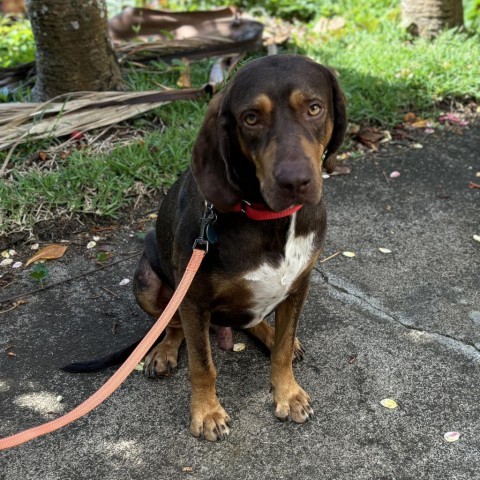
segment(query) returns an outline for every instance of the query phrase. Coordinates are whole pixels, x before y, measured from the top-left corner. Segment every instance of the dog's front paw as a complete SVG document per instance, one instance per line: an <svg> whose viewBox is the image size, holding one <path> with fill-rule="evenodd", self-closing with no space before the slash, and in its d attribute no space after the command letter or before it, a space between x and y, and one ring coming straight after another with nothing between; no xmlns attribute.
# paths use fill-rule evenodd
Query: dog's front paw
<svg viewBox="0 0 480 480"><path fill-rule="evenodd" d="M201 405L196 408L192 407L190 429L190 431L194 437L202 437L210 441L217 441L225 439L230 434L230 417L220 404L218 401L217 404L214 408L208 409Z"/></svg>
<svg viewBox="0 0 480 480"><path fill-rule="evenodd" d="M314 412L310 404L310 398L306 392L296 383L294 385L288 386L280 386L274 387L274 401L276 409L275 416L281 421L286 421L289 419L297 423L304 423L312 418L313 418Z"/></svg>

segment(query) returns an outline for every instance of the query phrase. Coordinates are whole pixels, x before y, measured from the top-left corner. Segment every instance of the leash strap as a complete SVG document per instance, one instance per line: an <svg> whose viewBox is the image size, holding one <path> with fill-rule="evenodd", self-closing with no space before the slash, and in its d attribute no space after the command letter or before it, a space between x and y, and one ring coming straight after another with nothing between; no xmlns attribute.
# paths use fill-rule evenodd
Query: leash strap
<svg viewBox="0 0 480 480"><path fill-rule="evenodd" d="M5 450L19 445L63 427L85 415L95 408L107 398L119 387L145 355L168 324L184 298L206 253L206 249L194 248L193 253L185 272L169 303L154 325L127 359L105 384L91 396L71 411L56 419L38 426L4 438L0 439L0 450Z"/></svg>

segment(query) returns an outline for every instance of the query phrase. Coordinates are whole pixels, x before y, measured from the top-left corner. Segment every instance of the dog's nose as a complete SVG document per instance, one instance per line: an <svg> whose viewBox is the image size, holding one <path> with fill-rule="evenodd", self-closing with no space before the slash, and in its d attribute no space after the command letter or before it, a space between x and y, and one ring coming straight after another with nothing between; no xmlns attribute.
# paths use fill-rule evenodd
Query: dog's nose
<svg viewBox="0 0 480 480"><path fill-rule="evenodd" d="M311 182L311 177L310 172L303 169L299 169L295 167L289 167L285 166L278 169L275 175L276 180L279 187L286 190L289 194L298 195L306 192Z"/></svg>

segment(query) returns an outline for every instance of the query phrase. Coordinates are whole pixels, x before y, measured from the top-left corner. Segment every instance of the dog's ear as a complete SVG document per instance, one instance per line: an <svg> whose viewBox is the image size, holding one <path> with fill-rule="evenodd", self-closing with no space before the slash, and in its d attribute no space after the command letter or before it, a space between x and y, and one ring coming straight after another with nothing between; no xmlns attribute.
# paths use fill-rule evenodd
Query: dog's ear
<svg viewBox="0 0 480 480"><path fill-rule="evenodd" d="M227 122L221 111L222 102L224 94L220 93L213 97L210 103L203 123L193 148L191 169L197 184L204 198L222 212L227 212L242 199L241 194L238 188L231 179L228 165L229 149L229 141L227 127Z"/></svg>
<svg viewBox="0 0 480 480"><path fill-rule="evenodd" d="M347 128L346 98L340 88L338 81L334 72L327 69L330 78L332 90L332 100L334 112L334 124L332 136L327 146L327 153L324 162L324 167L327 173L332 173L335 167L337 153L344 140Z"/></svg>

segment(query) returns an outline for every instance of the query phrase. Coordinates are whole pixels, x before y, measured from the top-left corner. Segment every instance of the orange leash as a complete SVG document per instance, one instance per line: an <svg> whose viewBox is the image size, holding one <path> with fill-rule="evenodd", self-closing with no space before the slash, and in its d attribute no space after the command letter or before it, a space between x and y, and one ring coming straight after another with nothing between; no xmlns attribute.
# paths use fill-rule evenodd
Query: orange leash
<svg viewBox="0 0 480 480"><path fill-rule="evenodd" d="M127 359L105 384L91 396L71 411L56 419L33 428L23 431L0 440L0 450L5 450L56 430L82 417L98 406L118 388L142 359L153 344L166 327L183 300L206 253L206 250L195 248L181 281L164 311L150 330Z"/></svg>

